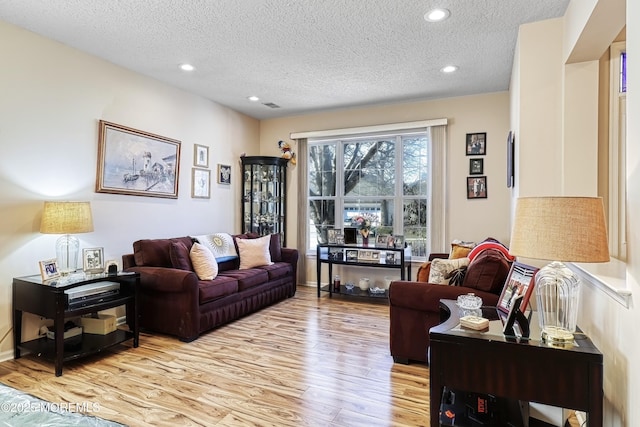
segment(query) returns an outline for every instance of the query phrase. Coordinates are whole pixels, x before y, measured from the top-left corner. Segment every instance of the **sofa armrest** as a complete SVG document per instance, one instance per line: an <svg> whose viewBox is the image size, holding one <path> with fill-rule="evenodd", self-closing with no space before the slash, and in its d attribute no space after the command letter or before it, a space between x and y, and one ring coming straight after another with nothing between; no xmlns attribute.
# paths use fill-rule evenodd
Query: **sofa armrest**
<svg viewBox="0 0 640 427"><path fill-rule="evenodd" d="M299 255L297 249L283 247L281 250L282 256L282 262L286 262L292 264L297 264Z"/></svg>
<svg viewBox="0 0 640 427"><path fill-rule="evenodd" d="M392 281L389 288L389 301L391 306L395 306L408 308L420 311L426 311L434 313L439 313L440 306L439 303L441 299L445 299L456 300L458 296L469 293L473 293L483 299L483 305L494 306L498 303L498 295L467 287L457 286L442 285L413 281Z"/></svg>
<svg viewBox="0 0 640 427"><path fill-rule="evenodd" d="M125 271L140 273L140 286L146 290L152 290L157 292L172 293L194 293L197 302L198 288L198 278L195 272L171 268L143 266L144 267L130 267Z"/></svg>

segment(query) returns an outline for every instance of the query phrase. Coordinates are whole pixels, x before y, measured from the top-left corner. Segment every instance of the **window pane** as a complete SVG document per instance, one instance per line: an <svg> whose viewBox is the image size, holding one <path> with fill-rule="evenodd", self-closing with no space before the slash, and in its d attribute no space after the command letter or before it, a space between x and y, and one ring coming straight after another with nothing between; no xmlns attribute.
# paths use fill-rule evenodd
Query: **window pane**
<svg viewBox="0 0 640 427"><path fill-rule="evenodd" d="M426 199L412 200L405 199L403 206L403 225L405 240L407 244L412 246L412 255L418 257L425 257L428 255L426 246L427 228L427 204Z"/></svg>
<svg viewBox="0 0 640 427"><path fill-rule="evenodd" d="M336 196L336 145L333 143L324 145L313 145L309 147L309 196Z"/></svg>
<svg viewBox="0 0 640 427"><path fill-rule="evenodd" d="M358 227L356 219L361 216L370 222L372 231L374 235L381 234L391 234L393 229L393 223L394 199L385 199L366 202L360 201L354 201L344 200L343 227Z"/></svg>
<svg viewBox="0 0 640 427"><path fill-rule="evenodd" d="M311 200L309 203L309 232L310 234L309 249L315 249L317 243L327 243L327 228L335 228L335 201L331 200Z"/></svg>
<svg viewBox="0 0 640 427"><path fill-rule="evenodd" d="M395 143L391 140L368 140L345 143L344 148L344 157L345 173L344 192L345 196L383 196L394 195L395 177Z"/></svg>
<svg viewBox="0 0 640 427"><path fill-rule="evenodd" d="M427 150L428 146L426 136L407 136L402 138L403 150L403 195L419 195L426 196L428 189L428 163Z"/></svg>

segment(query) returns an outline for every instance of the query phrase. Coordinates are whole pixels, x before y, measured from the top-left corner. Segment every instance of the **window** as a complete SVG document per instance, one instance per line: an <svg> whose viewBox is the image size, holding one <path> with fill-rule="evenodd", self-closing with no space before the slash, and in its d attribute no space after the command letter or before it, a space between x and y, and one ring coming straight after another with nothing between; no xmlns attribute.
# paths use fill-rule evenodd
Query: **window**
<svg viewBox="0 0 640 427"><path fill-rule="evenodd" d="M413 257L426 257L430 249L429 199L431 190L430 165L430 131L369 135L355 137L308 140L308 207L309 211L308 250L314 250L318 242L323 243L327 241L327 230L356 226L355 218L362 215L370 219L374 234L392 234L403 235L407 244L411 245Z"/></svg>
<svg viewBox="0 0 640 427"><path fill-rule="evenodd" d="M625 262L627 253L626 246L626 106L626 89L627 85L626 72L626 42L616 42L611 45L610 54L611 71L610 76L611 81L610 88L610 109L609 126L610 130L609 151L609 174L608 213L609 247L610 255Z"/></svg>

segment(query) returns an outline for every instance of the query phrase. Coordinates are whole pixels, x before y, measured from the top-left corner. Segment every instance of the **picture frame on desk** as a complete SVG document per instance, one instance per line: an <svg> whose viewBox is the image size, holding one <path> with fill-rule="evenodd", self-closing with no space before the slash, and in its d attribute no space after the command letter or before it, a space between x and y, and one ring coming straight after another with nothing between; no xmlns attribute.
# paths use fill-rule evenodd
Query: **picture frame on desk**
<svg viewBox="0 0 640 427"><path fill-rule="evenodd" d="M104 272L104 252L103 248L83 248L83 271L87 273L100 273Z"/></svg>
<svg viewBox="0 0 640 427"><path fill-rule="evenodd" d="M389 236L388 234L380 234L376 236L375 247L379 247L386 248L388 243L387 243Z"/></svg>
<svg viewBox="0 0 640 427"><path fill-rule="evenodd" d="M349 262L357 262L358 260L358 250L354 249L347 249L346 252L346 261Z"/></svg>
<svg viewBox="0 0 640 427"><path fill-rule="evenodd" d="M405 240L404 235L389 235L387 239L387 248L404 248L404 246Z"/></svg>
<svg viewBox="0 0 640 427"><path fill-rule="evenodd" d="M338 236L342 236L342 231L338 229L328 229L327 232L327 239L329 244L338 244Z"/></svg>
<svg viewBox="0 0 640 427"><path fill-rule="evenodd" d="M514 261L512 265L498 302L497 308L504 313L509 313L513 302L515 298L521 295L522 299L519 308L523 313L526 309L535 285L535 278L538 268Z"/></svg>
<svg viewBox="0 0 640 427"><path fill-rule="evenodd" d="M344 236L344 244L356 244L357 242L357 229L353 227L345 227L343 232Z"/></svg>
<svg viewBox="0 0 640 427"><path fill-rule="evenodd" d="M385 264L394 265L397 263L397 259L399 262L400 258L398 257L396 257L396 252L392 251L387 251L386 254L385 260Z"/></svg>
<svg viewBox="0 0 640 427"><path fill-rule="evenodd" d="M48 281L60 277L60 274L57 262L57 259L53 258L55 259L51 259L39 261L39 267L43 281Z"/></svg>

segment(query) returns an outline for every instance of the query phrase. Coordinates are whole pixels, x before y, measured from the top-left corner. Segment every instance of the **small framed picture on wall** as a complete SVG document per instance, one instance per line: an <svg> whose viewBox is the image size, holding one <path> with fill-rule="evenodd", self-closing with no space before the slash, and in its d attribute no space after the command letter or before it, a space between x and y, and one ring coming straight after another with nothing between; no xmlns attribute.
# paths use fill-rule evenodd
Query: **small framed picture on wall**
<svg viewBox="0 0 640 427"><path fill-rule="evenodd" d="M477 177L467 177L467 199L474 199L487 198L487 176L481 176Z"/></svg>
<svg viewBox="0 0 640 427"><path fill-rule="evenodd" d="M195 144L194 147L194 166L208 168L209 166L209 147L203 145Z"/></svg>
<svg viewBox="0 0 640 427"><path fill-rule="evenodd" d="M467 133L466 136L466 155L486 155L486 133Z"/></svg>
<svg viewBox="0 0 640 427"><path fill-rule="evenodd" d="M221 184L230 185L231 181L231 167L230 165L226 165L218 164L218 183Z"/></svg>
<svg viewBox="0 0 640 427"><path fill-rule="evenodd" d="M482 175L483 173L483 159L479 158L475 159L470 159L470 167L469 174L472 175Z"/></svg>

